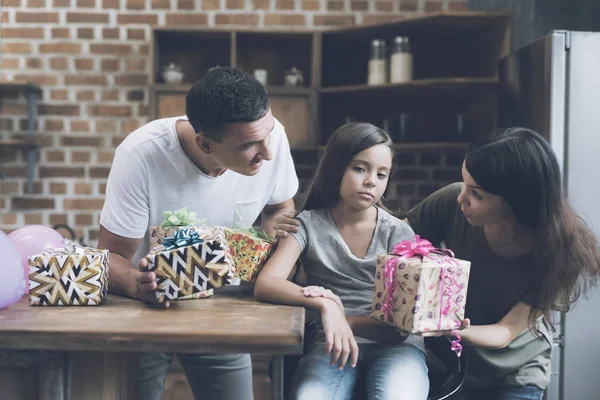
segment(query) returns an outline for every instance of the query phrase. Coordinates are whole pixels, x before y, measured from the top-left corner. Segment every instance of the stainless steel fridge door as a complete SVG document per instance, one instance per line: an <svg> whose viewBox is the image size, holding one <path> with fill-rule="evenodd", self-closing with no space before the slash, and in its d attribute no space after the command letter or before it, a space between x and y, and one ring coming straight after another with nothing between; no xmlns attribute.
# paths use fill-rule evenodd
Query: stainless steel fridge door
<svg viewBox="0 0 600 400"><path fill-rule="evenodd" d="M499 107L499 127L519 125L532 128L549 139L559 161L569 199L575 208L596 233L600 235L600 155L600 33L555 31L510 55L500 63L500 78L503 83ZM581 298L570 312L563 316L556 338L557 343L564 343L562 350L559 344L554 346L552 365L552 382L546 395L548 399L577 400L596 400L600 398L600 346L596 333L600 328L600 289L595 289L588 299Z"/></svg>
<svg viewBox="0 0 600 400"><path fill-rule="evenodd" d="M567 147L566 167L568 196L573 206L594 231L600 237L600 180L598 176L600 169L600 33L580 32L571 32L568 55L567 116L566 122L567 130ZM580 298L572 310L565 315L563 324L564 348L562 386L563 400L596 400L600 398L600 343L598 339L598 333L600 329L600 289L596 288L590 295L589 299Z"/></svg>

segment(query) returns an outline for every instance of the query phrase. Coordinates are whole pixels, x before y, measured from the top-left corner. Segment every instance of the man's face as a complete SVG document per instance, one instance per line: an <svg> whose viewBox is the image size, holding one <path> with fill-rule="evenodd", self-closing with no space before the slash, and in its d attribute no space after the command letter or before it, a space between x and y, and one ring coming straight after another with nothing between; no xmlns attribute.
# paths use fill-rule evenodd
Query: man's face
<svg viewBox="0 0 600 400"><path fill-rule="evenodd" d="M240 174L250 176L257 174L260 170L264 160L268 161L272 159L272 152L270 147L271 139L271 133L274 128L275 121L270 110L263 117L256 121L245 123L236 123L226 125L225 137L220 143L209 139L212 150L212 155L220 166Z"/></svg>

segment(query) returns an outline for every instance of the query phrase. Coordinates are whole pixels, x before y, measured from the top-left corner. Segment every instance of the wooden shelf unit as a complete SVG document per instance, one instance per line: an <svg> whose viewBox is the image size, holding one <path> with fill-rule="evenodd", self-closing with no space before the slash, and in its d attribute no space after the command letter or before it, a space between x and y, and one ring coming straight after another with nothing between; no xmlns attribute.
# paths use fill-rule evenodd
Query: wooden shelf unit
<svg viewBox="0 0 600 400"><path fill-rule="evenodd" d="M271 98L273 113L285 126L293 148L314 148L325 144L335 129L348 120L367 121L379 126L394 126L393 122L400 114L411 114L412 135L402 143L451 143L457 141L456 118L467 116L467 138L460 137L463 142L495 127L498 90L497 61L509 52L509 15L505 13L463 12L445 12L417 16L387 23L321 31L300 31L245 29L213 29L190 27L154 28L152 44L153 69L150 73L150 111L152 119L185 114L185 94L196 80L214 66L235 66L251 73L258 68L267 69L267 89ZM406 83L372 86L366 85L370 42L374 39L384 39L388 44L398 35L410 37L413 57L414 80ZM163 83L161 75L162 68L173 62L180 66L185 75L183 83L175 85ZM293 66L303 71L305 81L302 87L283 87L284 71Z"/></svg>
<svg viewBox="0 0 600 400"><path fill-rule="evenodd" d="M41 88L34 84L29 82L0 82L0 101L2 97L23 94L27 101L28 126L27 137L20 139L6 139L0 140L0 149L8 148L12 149L25 151L27 163L27 192L31 193L33 190L33 183L37 154L37 150L40 144L35 134L35 123L38 113L38 98L42 93ZM2 178L6 177L3 173Z"/></svg>

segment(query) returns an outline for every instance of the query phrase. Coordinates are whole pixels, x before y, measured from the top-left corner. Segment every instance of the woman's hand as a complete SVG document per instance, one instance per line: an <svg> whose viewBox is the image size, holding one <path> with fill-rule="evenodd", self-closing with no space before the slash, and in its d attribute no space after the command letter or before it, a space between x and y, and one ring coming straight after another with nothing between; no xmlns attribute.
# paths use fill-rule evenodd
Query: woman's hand
<svg viewBox="0 0 600 400"><path fill-rule="evenodd" d="M335 367L336 363L341 371L349 360L352 368L357 365L359 349L352 330L347 321L343 311L337 305L332 302L325 302L321 310L321 318L326 340L326 354L331 356L331 365Z"/></svg>
<svg viewBox="0 0 600 400"><path fill-rule="evenodd" d="M420 336L425 337L432 337L449 336L453 336L452 331L444 330L446 331L441 331L425 332L421 333ZM470 327L470 320L466 317L462 322L460 327L455 328L455 330L464 330Z"/></svg>
<svg viewBox="0 0 600 400"><path fill-rule="evenodd" d="M306 297L310 297L314 298L317 297L322 297L334 301L340 308L343 313L344 311L344 307L341 299L330 290L324 288L320 286L308 286L303 288L303 292Z"/></svg>
<svg viewBox="0 0 600 400"><path fill-rule="evenodd" d="M278 214L275 218L275 222L274 226L275 232L275 237L278 238L287 237L290 232L294 233L298 232L300 224L298 220L293 218L297 215L296 211L289 211L284 213Z"/></svg>

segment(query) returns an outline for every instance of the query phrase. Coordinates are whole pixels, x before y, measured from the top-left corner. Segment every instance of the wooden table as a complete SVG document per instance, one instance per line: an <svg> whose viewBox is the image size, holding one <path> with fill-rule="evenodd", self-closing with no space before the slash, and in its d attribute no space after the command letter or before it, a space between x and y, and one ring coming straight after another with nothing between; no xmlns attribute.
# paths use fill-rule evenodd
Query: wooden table
<svg viewBox="0 0 600 400"><path fill-rule="evenodd" d="M100 307L30 307L27 297L0 312L0 348L7 349L0 353L0 363L7 364L12 357L25 366L29 362L41 363L39 394L40 400L95 399L131 399L134 394L135 379L133 375L136 352L163 352L213 354L218 353L245 353L274 355L273 391L274 399L283 399L282 355L299 354L303 351L304 308L259 303L252 298L247 289L230 287L217 292L214 298L188 301L172 302L170 309L157 309L137 301L112 295Z"/></svg>

